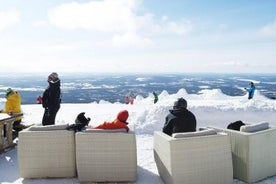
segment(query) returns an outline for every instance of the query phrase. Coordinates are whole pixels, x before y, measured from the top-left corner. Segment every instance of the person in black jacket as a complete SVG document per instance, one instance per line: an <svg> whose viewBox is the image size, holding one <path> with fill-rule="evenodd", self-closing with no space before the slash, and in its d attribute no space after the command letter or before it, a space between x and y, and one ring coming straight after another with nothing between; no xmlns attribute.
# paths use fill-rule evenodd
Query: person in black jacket
<svg viewBox="0 0 276 184"><path fill-rule="evenodd" d="M44 113L42 121L42 125L54 125L55 123L55 121L56 115L60 107L61 100L60 97L61 92L60 91L60 80L57 73L55 71L48 76L48 81L49 85L48 86L45 90L43 94L42 101L42 105L45 110L44 109Z"/></svg>
<svg viewBox="0 0 276 184"><path fill-rule="evenodd" d="M173 109L169 110L170 113L166 116L165 121L164 127L163 128L163 132L170 136L174 133L183 132L192 132L196 131L196 118L193 113L188 110L187 107L187 101L183 98L179 98L174 104Z"/></svg>

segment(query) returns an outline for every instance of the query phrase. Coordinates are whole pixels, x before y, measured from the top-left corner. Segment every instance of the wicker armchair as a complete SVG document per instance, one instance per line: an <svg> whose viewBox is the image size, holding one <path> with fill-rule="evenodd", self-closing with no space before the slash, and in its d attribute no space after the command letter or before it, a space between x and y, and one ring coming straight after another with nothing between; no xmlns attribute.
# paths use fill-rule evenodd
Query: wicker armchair
<svg viewBox="0 0 276 184"><path fill-rule="evenodd" d="M21 177L26 178L53 178L72 177L76 176L75 149L75 136L73 131L65 130L64 125L58 126L32 127L19 132L18 147L18 160L20 173Z"/></svg>
<svg viewBox="0 0 276 184"><path fill-rule="evenodd" d="M80 132L76 133L76 159L78 178L80 182L135 182L137 173L137 162L136 139L135 134L131 131L127 133L124 128L123 130L92 130L89 132Z"/></svg>
<svg viewBox="0 0 276 184"><path fill-rule="evenodd" d="M182 183L189 184L197 184L201 183L210 184L228 184L233 183L233 171L231 155L230 141L228 136L224 133L212 135L203 135L195 136L192 134L198 134L189 132L189 136L181 138L174 138L157 130L154 134L154 156L159 174L166 184L178 184Z"/></svg>
<svg viewBox="0 0 276 184"><path fill-rule="evenodd" d="M245 182L250 183L256 182L264 179L268 177L276 175L276 146L275 142L276 138L276 127L269 127L268 129L254 132L251 133L233 130L217 127L211 127L221 131L226 132L230 136L232 153L234 174L234 178L241 180Z"/></svg>

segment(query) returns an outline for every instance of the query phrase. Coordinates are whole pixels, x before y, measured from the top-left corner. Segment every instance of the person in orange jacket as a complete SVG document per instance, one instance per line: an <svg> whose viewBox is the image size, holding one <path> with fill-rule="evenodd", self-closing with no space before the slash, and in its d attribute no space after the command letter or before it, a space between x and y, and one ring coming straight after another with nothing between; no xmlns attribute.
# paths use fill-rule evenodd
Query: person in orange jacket
<svg viewBox="0 0 276 184"><path fill-rule="evenodd" d="M129 131L129 127L126 125L128 125L127 120L129 116L129 114L127 110L122 110L124 111L120 111L117 115L117 117L114 121L110 122L106 121L103 123L97 126L92 127L90 128L97 129L118 129L125 128L127 132Z"/></svg>

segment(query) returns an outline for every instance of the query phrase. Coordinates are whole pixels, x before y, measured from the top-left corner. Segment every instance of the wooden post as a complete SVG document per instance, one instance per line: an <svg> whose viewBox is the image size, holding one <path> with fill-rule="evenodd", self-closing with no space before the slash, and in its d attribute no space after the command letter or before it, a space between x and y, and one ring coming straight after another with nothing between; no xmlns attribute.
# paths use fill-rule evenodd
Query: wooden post
<svg viewBox="0 0 276 184"><path fill-rule="evenodd" d="M4 123L0 122L0 154L4 149L4 138L3 133Z"/></svg>
<svg viewBox="0 0 276 184"><path fill-rule="evenodd" d="M12 133L13 135L12 130L12 126L14 119L9 119L11 120L7 120L6 123L6 130L7 134L6 132L7 140L8 145L5 147L10 147L14 146L13 142L13 138Z"/></svg>
<svg viewBox="0 0 276 184"><path fill-rule="evenodd" d="M15 114L11 116L4 113L1 113L0 126L0 153L4 151L7 148L13 147L15 144L13 142L13 136L12 129L13 123L16 117L24 115L22 114ZM5 144L3 132L4 128L4 125L6 125L6 130L7 144Z"/></svg>

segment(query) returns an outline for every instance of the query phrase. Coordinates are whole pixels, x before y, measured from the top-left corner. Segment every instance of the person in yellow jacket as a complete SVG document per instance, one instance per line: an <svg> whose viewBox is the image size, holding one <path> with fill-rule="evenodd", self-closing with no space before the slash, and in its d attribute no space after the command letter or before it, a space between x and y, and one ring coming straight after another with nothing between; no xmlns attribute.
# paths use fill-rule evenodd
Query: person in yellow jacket
<svg viewBox="0 0 276 184"><path fill-rule="evenodd" d="M18 91L15 91L10 88L9 87L6 91L5 96L6 100L5 105L5 107L2 111L1 109L1 113L6 113L11 115L14 114L18 114L22 113L21 106L21 97ZM21 124L22 116L20 116L16 118L13 124L13 128L16 132L20 131L25 128L27 128L26 126ZM5 136L5 132L4 130L4 134Z"/></svg>

